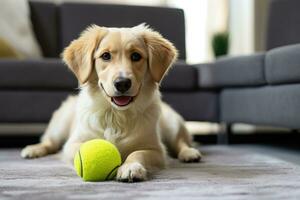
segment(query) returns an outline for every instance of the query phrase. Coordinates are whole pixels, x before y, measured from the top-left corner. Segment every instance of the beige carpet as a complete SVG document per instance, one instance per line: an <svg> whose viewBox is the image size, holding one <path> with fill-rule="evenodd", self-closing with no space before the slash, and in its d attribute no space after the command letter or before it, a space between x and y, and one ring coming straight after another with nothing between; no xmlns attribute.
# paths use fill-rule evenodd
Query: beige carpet
<svg viewBox="0 0 300 200"><path fill-rule="evenodd" d="M87 183L83 182L77 177L72 169L68 167L55 156L50 156L45 158L33 160L22 160L19 156L19 150L0 150L0 200L17 199L27 200L44 199L98 199L167 199L171 200L178 199L200 199L211 200L220 199L224 200L231 199L241 200L246 199L296 199L300 199L300 170L299 166L293 164L270 156L256 153L248 148L224 146L209 146L201 148L205 156L202 163L196 164L182 164L172 160L170 168L156 175L150 180L146 182L128 184L115 182L116 181L93 183Z"/></svg>

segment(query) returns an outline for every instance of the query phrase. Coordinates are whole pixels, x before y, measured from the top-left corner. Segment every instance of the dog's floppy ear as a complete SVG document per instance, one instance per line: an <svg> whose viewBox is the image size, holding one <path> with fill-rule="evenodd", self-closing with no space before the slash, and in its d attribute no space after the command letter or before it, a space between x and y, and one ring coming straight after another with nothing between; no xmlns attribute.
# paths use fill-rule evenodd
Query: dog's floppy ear
<svg viewBox="0 0 300 200"><path fill-rule="evenodd" d="M144 40L148 48L149 56L149 62L148 60L150 72L154 80L155 81L159 83L162 79L168 70L169 68L177 58L177 50L173 44L162 36L162 35L146 27L143 33Z"/></svg>
<svg viewBox="0 0 300 200"><path fill-rule="evenodd" d="M76 76L80 83L81 84L86 83L90 75L93 70L94 60L94 54L95 50L98 46L101 40L107 32L107 28L96 26L98 25L92 25L82 32L81 36L77 39L71 42L71 44L67 47L65 49L62 55L64 61L73 72Z"/></svg>

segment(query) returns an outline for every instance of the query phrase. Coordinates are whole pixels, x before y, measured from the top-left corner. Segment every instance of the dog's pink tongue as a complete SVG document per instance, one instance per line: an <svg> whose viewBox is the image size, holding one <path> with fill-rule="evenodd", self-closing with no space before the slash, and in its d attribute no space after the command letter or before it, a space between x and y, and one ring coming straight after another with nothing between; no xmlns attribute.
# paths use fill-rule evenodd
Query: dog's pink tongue
<svg viewBox="0 0 300 200"><path fill-rule="evenodd" d="M130 103L130 102L132 98L133 97L127 96L122 96L118 97L113 97L113 101L119 106L124 106Z"/></svg>

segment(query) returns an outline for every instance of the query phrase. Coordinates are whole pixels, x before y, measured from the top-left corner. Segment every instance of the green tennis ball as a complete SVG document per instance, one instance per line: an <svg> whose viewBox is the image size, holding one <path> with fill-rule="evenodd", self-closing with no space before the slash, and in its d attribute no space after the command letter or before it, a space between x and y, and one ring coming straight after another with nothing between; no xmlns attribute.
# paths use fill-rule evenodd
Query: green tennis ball
<svg viewBox="0 0 300 200"><path fill-rule="evenodd" d="M117 148L111 143L105 140L99 139L95 139L86 142L81 145L79 150L75 156L74 161L74 166L77 173L84 181L101 181L110 180L114 178L116 174L118 168L121 164L121 157L119 152Z"/></svg>

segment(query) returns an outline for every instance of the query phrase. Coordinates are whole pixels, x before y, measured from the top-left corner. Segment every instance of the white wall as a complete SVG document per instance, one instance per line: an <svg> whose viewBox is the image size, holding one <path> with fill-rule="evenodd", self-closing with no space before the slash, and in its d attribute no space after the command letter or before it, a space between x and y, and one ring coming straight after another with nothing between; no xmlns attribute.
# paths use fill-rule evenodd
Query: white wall
<svg viewBox="0 0 300 200"><path fill-rule="evenodd" d="M230 0L230 8L229 21L230 43L230 54L233 55L249 54L254 52L254 0Z"/></svg>
<svg viewBox="0 0 300 200"><path fill-rule="evenodd" d="M187 62L192 63L199 63L208 62L214 59L211 45L212 35L217 32L224 31L227 29L228 5L228 0L168 0L168 5L184 9L185 14L186 26L186 42L187 58Z"/></svg>
<svg viewBox="0 0 300 200"><path fill-rule="evenodd" d="M183 0L169 0L168 3L169 6L176 7L183 9L185 13L186 33L186 44L187 62L192 63L197 63L206 61L208 57L208 53L207 49L209 44L206 37L207 35L206 26L207 28L207 17L208 5L207 0L188 0L188 2Z"/></svg>
<svg viewBox="0 0 300 200"><path fill-rule="evenodd" d="M215 33L224 32L228 31L228 8L229 10L228 0L208 0L208 14L207 18L206 35L206 39L208 43L207 50L206 48L207 54L207 60L211 61L215 59L214 56L212 48L212 42L213 36Z"/></svg>

